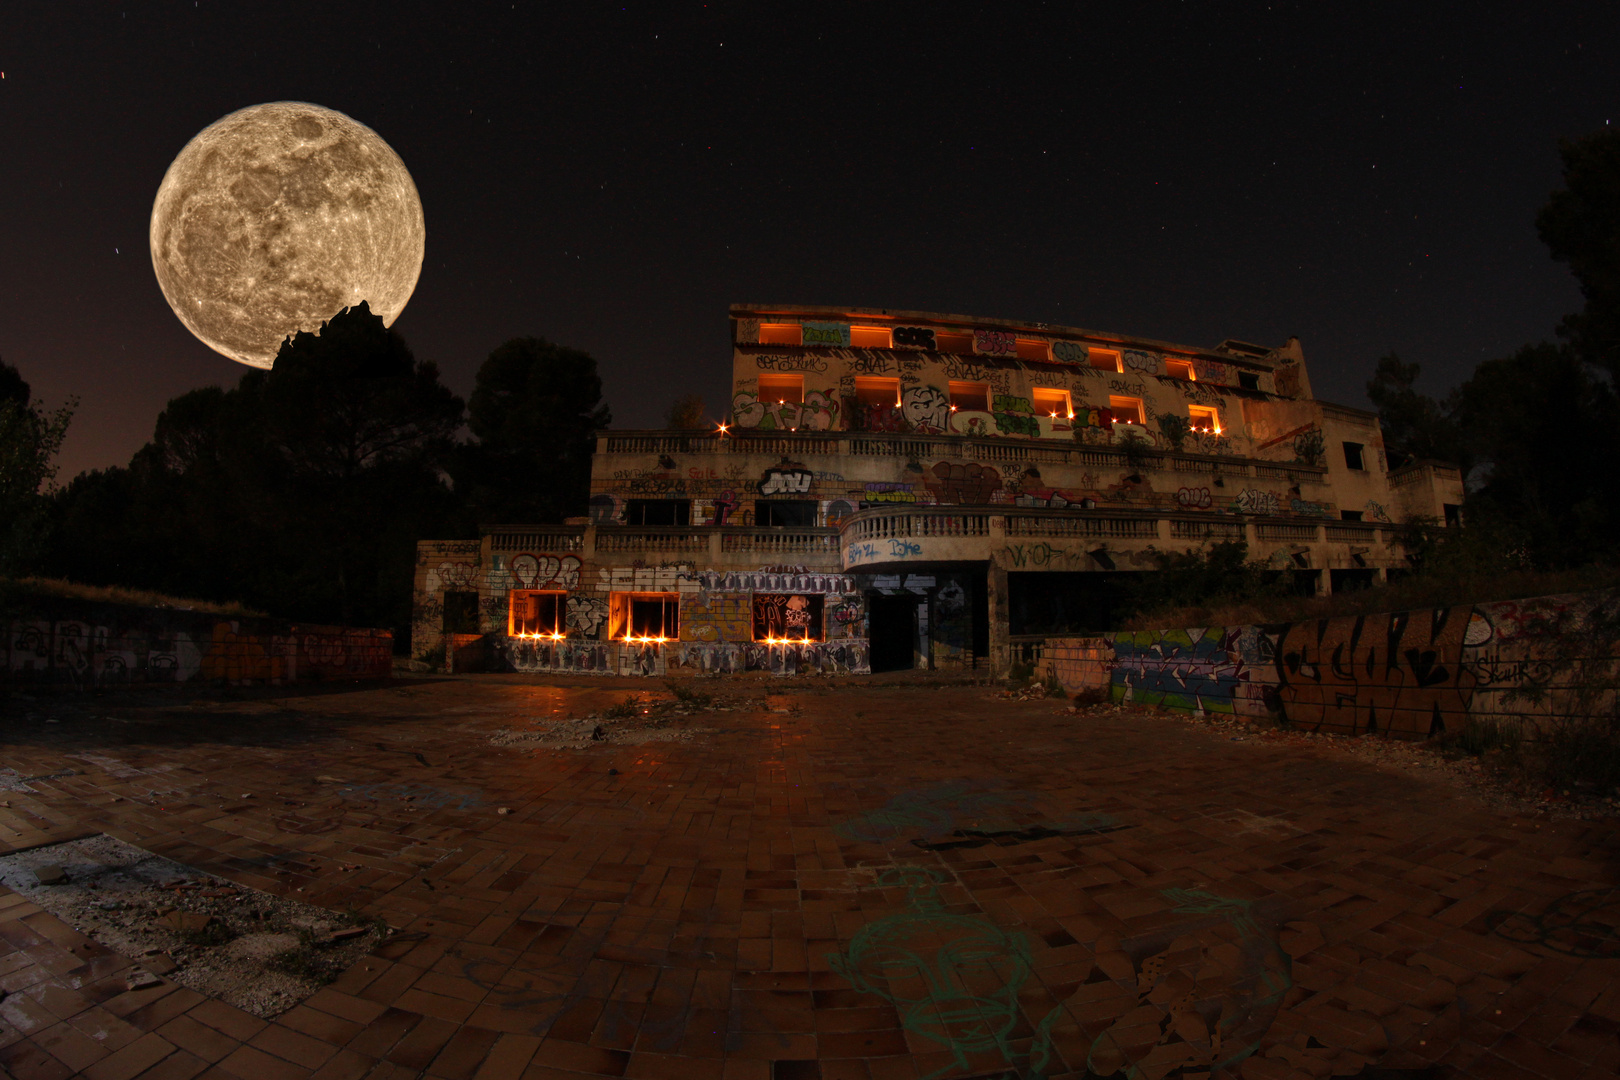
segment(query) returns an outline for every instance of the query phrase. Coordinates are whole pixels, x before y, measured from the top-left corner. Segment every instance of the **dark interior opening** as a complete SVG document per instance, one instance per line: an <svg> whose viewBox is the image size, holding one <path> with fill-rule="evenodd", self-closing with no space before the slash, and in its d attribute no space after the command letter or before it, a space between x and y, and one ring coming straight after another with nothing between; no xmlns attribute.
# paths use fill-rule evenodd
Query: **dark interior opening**
<svg viewBox="0 0 1620 1080"><path fill-rule="evenodd" d="M812 527L816 525L818 502L811 500L777 500L757 499L755 503L755 525L763 526Z"/></svg>
<svg viewBox="0 0 1620 1080"><path fill-rule="evenodd" d="M639 526L686 526L690 524L690 500L662 499L651 499L645 500L634 499L626 501L625 524Z"/></svg>
<svg viewBox="0 0 1620 1080"><path fill-rule="evenodd" d="M1009 630L1012 635L1060 635L1107 632L1118 629L1117 623L1132 614L1135 606L1128 601L1127 589L1140 577L1138 572L1013 572L1008 574L1009 608Z"/></svg>
<svg viewBox="0 0 1620 1080"><path fill-rule="evenodd" d="M917 609L921 598L913 594L889 595L869 593L867 597L869 626L870 661L872 672L912 669L915 665L915 656L917 629Z"/></svg>
<svg viewBox="0 0 1620 1080"><path fill-rule="evenodd" d="M472 634L478 632L478 594L474 591L446 591L444 594L442 632L446 634Z"/></svg>

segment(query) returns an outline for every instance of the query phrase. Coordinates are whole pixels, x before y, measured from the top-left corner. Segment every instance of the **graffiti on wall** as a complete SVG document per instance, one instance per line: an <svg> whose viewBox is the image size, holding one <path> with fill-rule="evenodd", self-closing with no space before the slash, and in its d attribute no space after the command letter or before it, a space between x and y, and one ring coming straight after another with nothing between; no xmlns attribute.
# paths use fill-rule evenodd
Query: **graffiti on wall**
<svg viewBox="0 0 1620 1080"><path fill-rule="evenodd" d="M832 430L837 428L841 408L835 397L819 391L805 393L803 403L761 401L756 394L741 391L734 396L732 406L734 422L737 427L771 430Z"/></svg>
<svg viewBox="0 0 1620 1080"><path fill-rule="evenodd" d="M1279 501L1274 493L1253 489L1244 489L1233 502L1233 510L1243 514L1266 515L1276 515L1279 511Z"/></svg>
<svg viewBox="0 0 1620 1080"><path fill-rule="evenodd" d="M1191 509L1209 509L1212 504L1212 496L1209 488L1205 487L1180 487L1176 495L1177 502L1180 507Z"/></svg>
<svg viewBox="0 0 1620 1080"><path fill-rule="evenodd" d="M1003 484L1000 474L995 468L974 463L955 463L940 460L925 476L925 485L936 503L954 505L989 505L993 495L1002 490Z"/></svg>
<svg viewBox="0 0 1620 1080"><path fill-rule="evenodd" d="M1135 373L1147 375L1156 375L1160 373L1161 367L1160 358L1158 354L1141 350L1127 349L1122 352L1122 363L1127 373Z"/></svg>
<svg viewBox="0 0 1620 1080"><path fill-rule="evenodd" d="M751 635L750 592L714 590L701 592L686 599L682 605L680 623L680 636L683 641L716 642L749 640Z"/></svg>
<svg viewBox="0 0 1620 1080"><path fill-rule="evenodd" d="M588 638L596 638L600 636L601 629L608 616L608 605L605 598L581 594L568 597L565 607L565 620L568 632Z"/></svg>
<svg viewBox="0 0 1620 1080"><path fill-rule="evenodd" d="M978 354L999 357L1017 357L1017 341L1014 335L1005 331L983 330L975 330L974 335L974 352Z"/></svg>
<svg viewBox="0 0 1620 1080"><path fill-rule="evenodd" d="M849 575L814 572L799 567L785 570L735 571L706 570L697 572L695 579L703 590L786 592L829 594L850 594L858 592L855 579Z"/></svg>
<svg viewBox="0 0 1620 1080"><path fill-rule="evenodd" d="M948 430L950 421L950 399L945 392L934 386L920 386L903 390L901 409L904 418L913 430L925 433L940 433Z"/></svg>
<svg viewBox="0 0 1620 1080"><path fill-rule="evenodd" d="M760 354L756 359L756 365L761 370L791 372L802 372L823 373L827 371L828 365L825 357L817 354Z"/></svg>
<svg viewBox="0 0 1620 1080"><path fill-rule="evenodd" d="M575 555L552 555L523 553L510 558L508 569L520 588L570 590L578 587L581 560Z"/></svg>
<svg viewBox="0 0 1620 1080"><path fill-rule="evenodd" d="M1339 727L1353 732L1377 732L1421 736L1438 734L1446 730L1445 716L1467 715L1475 677L1461 661L1463 642L1472 611L1469 606L1294 623L1284 632L1278 646L1278 692L1285 714L1298 725Z"/></svg>
<svg viewBox="0 0 1620 1080"><path fill-rule="evenodd" d="M909 326L895 326L892 331L892 342L896 347L932 350L936 347L935 332L933 328Z"/></svg>
<svg viewBox="0 0 1620 1080"><path fill-rule="evenodd" d="M804 345L827 346L838 348L847 348L851 346L850 325L845 323L808 321L802 324L802 341Z"/></svg>
<svg viewBox="0 0 1620 1080"><path fill-rule="evenodd" d="M1240 684L1249 680L1249 671L1241 656L1231 649L1223 627L1124 633L1113 635L1112 700L1206 712L1235 712Z"/></svg>
<svg viewBox="0 0 1620 1080"><path fill-rule="evenodd" d="M809 492L815 476L811 471L801 468L773 468L767 470L758 486L759 493L763 496L782 494L801 494Z"/></svg>

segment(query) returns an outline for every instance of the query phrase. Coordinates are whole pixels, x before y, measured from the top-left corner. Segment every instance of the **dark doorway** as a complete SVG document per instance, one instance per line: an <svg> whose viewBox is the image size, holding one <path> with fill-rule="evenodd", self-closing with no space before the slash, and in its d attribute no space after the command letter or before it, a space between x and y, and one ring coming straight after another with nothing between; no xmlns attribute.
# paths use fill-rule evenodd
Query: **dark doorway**
<svg viewBox="0 0 1620 1080"><path fill-rule="evenodd" d="M989 657L989 637L990 623L988 601L988 584L986 572L982 570L967 576L971 582L970 599L972 615L972 648L976 665Z"/></svg>
<svg viewBox="0 0 1620 1080"><path fill-rule="evenodd" d="M869 623L870 659L872 672L912 669L915 665L915 645L917 633L917 608L920 598L913 594L889 595L869 593L867 597Z"/></svg>

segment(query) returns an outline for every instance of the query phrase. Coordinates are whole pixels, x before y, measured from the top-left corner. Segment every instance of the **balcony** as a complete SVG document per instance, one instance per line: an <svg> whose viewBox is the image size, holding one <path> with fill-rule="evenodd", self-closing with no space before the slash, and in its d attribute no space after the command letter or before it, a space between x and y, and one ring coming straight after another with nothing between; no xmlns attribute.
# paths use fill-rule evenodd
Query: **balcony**
<svg viewBox="0 0 1620 1080"><path fill-rule="evenodd" d="M1005 467L1027 465L1068 465L1086 469L1136 469L1311 483L1325 482L1326 468L1295 463L1239 457L1151 451L1128 454L1120 449L1061 440L1039 440L1003 437L885 434L833 431L800 432L733 428L727 434L660 431L606 431L597 433L597 455L607 467L601 473L609 476L616 466L606 463L615 456L690 455L712 458L754 456L776 461L782 458L845 457L917 461L948 459Z"/></svg>
<svg viewBox="0 0 1620 1080"><path fill-rule="evenodd" d="M830 570L838 565L840 542L838 530L828 528L701 527L589 525L563 526L496 525L483 527L492 552L544 554L573 553L584 559L613 564L655 557L661 561L716 567L748 568L791 562Z"/></svg>

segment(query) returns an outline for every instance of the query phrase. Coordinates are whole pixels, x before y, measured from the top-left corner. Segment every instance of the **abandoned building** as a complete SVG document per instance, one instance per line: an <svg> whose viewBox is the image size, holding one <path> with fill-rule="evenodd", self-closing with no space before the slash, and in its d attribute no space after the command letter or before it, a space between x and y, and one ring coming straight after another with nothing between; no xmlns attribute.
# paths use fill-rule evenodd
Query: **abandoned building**
<svg viewBox="0 0 1620 1080"><path fill-rule="evenodd" d="M596 442L589 505L565 525L486 525L479 540L419 542L411 651L422 664L523 671L667 674L753 671L855 673L917 667L1005 669L1022 641L1112 628L1127 581L1156 567L1153 553L1239 539L1302 592L1361 587L1407 565L1397 525L1418 516L1457 522L1464 488L1455 468L1423 461L1389 471L1376 414L1315 400L1298 338L1274 349L1231 340L1201 348L1065 327L927 313L739 304L730 310L733 380L728 422L711 431L601 431Z"/></svg>

